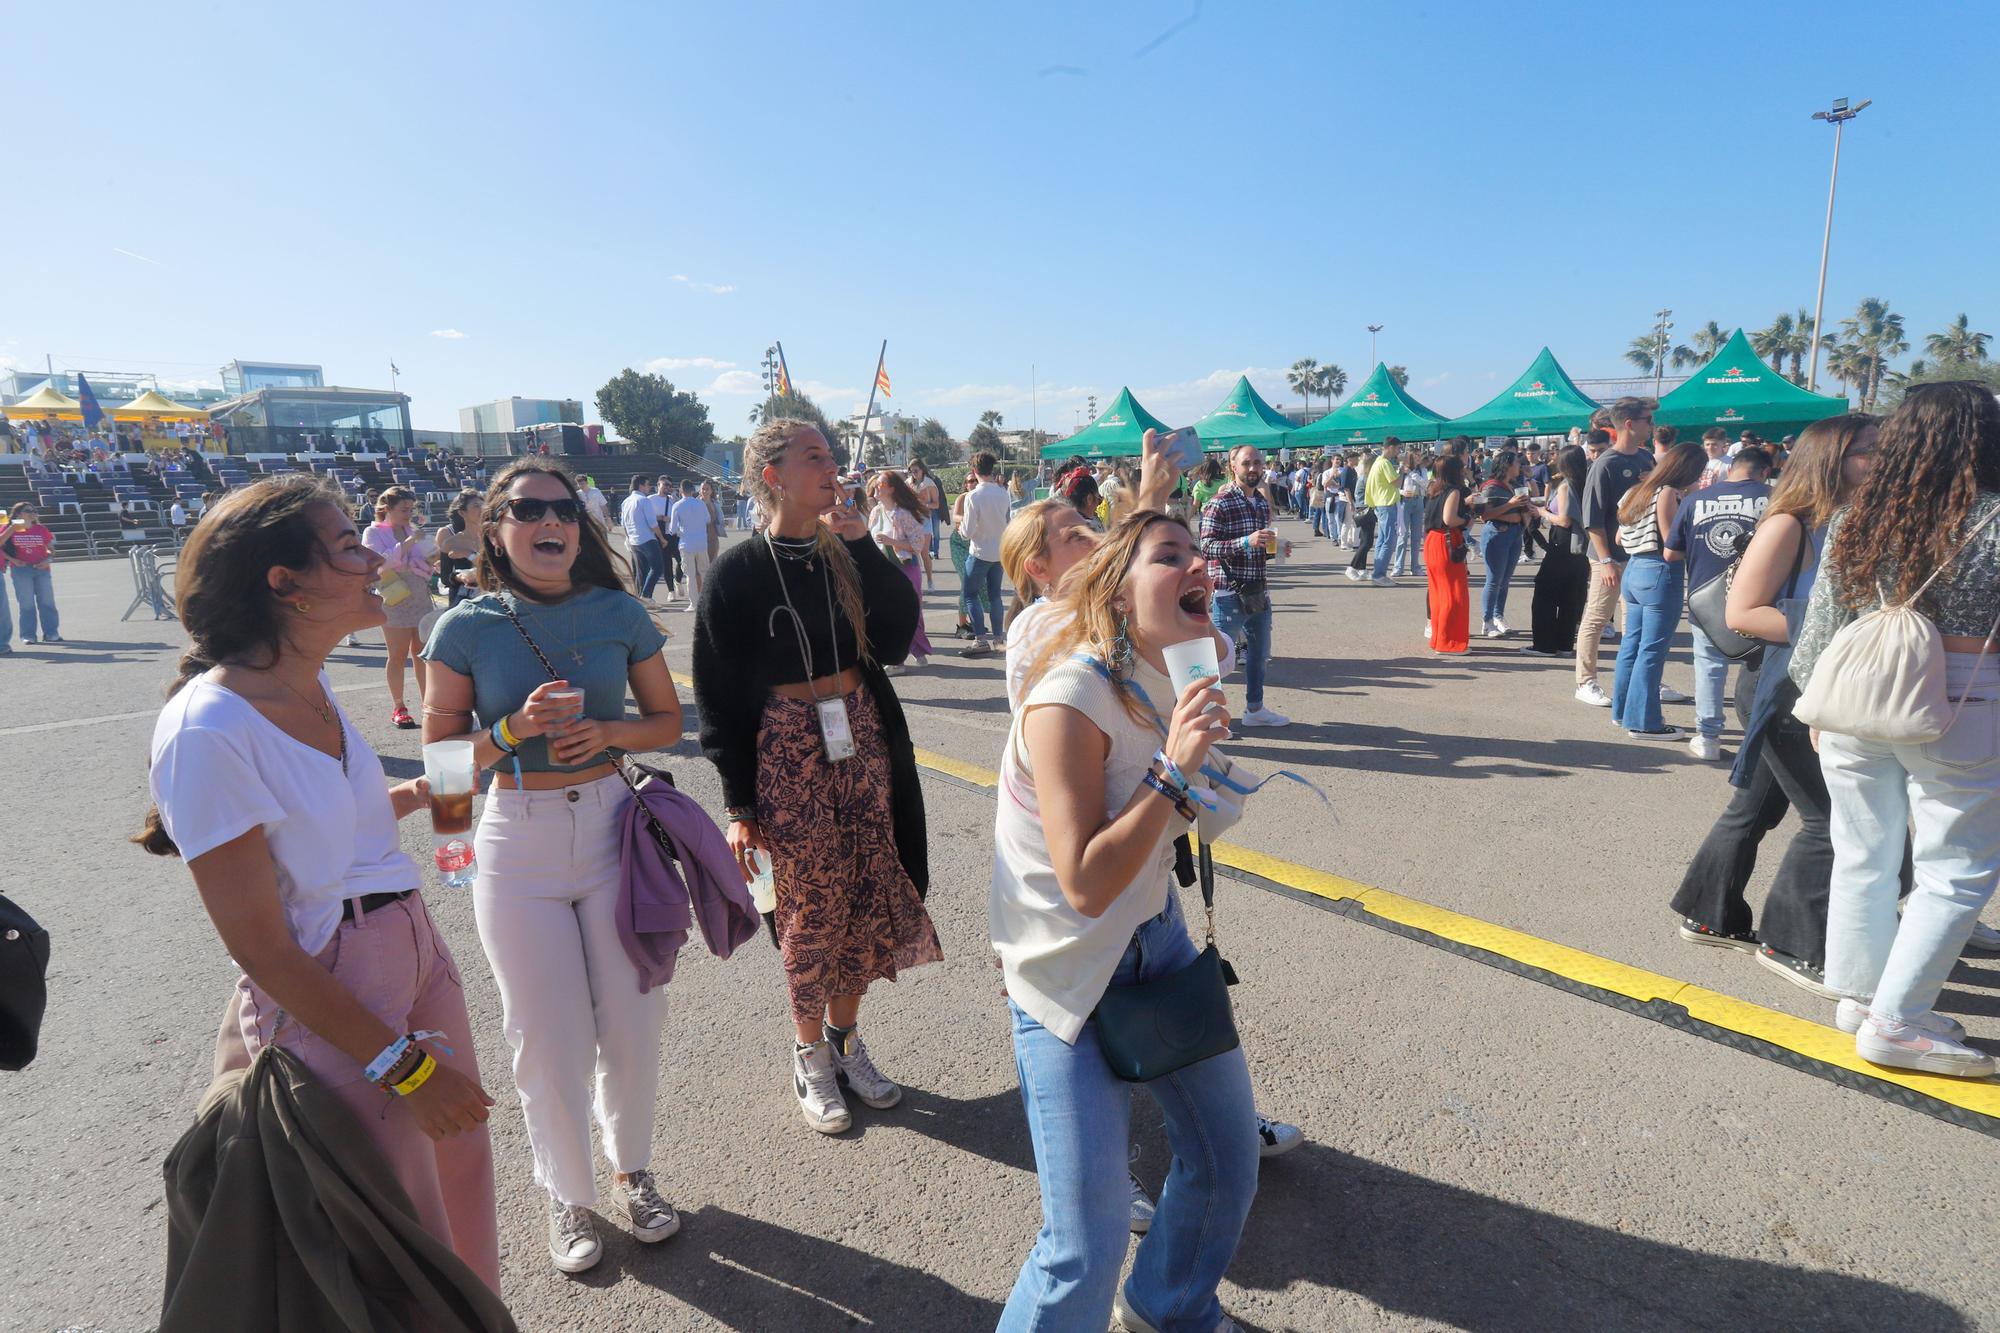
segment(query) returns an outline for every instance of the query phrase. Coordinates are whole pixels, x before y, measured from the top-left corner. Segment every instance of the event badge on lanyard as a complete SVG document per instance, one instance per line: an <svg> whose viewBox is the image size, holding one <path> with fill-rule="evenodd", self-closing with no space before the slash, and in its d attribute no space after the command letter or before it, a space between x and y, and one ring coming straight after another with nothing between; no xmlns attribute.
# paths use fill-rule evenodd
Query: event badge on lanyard
<svg viewBox="0 0 2000 1333"><path fill-rule="evenodd" d="M767 547L771 553L785 607L772 609L773 619L781 608L792 620L800 648L807 686L813 693L824 749L830 763L852 758L856 751L850 720L844 697L819 698L814 683L817 677L805 625L793 606L775 546L766 533ZM826 597L829 631L833 632L834 614L830 573L823 565L821 570ZM840 674L837 634L834 638L833 677Z"/></svg>
<svg viewBox="0 0 2000 1333"><path fill-rule="evenodd" d="M819 723L828 761L840 761L853 757L856 751L847 708L843 697L816 700Z"/></svg>

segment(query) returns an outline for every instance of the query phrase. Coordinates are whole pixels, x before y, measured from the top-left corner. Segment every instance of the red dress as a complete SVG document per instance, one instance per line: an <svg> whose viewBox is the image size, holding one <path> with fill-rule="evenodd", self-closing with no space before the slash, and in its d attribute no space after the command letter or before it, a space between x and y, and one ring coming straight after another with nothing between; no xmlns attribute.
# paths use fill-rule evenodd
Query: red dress
<svg viewBox="0 0 2000 1333"><path fill-rule="evenodd" d="M1464 547L1463 529L1428 531L1425 538L1425 558L1429 595L1432 650L1444 653L1466 653L1469 648L1469 596L1467 563L1451 559L1452 546Z"/></svg>

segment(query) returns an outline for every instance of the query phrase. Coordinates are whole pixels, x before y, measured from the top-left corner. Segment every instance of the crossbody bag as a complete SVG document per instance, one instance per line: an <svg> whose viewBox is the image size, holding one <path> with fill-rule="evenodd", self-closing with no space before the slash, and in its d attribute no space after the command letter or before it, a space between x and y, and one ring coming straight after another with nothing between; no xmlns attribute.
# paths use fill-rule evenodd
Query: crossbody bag
<svg viewBox="0 0 2000 1333"><path fill-rule="evenodd" d="M1686 600L1687 615L1722 656L1731 661L1744 661L1766 646L1763 640L1734 630L1727 625L1726 612L1728 594L1747 548L1747 542L1721 573L1689 591ZM1801 568L1803 555L1809 536L1801 525L1801 533L1787 587L1795 583Z"/></svg>
<svg viewBox="0 0 2000 1333"><path fill-rule="evenodd" d="M1150 1082L1241 1045L1226 987L1237 984L1236 972L1219 952L1214 932L1214 874L1211 850L1205 839L1199 847L1198 870L1206 918L1206 945L1193 962L1171 974L1131 986L1107 988L1094 1012L1100 1049L1113 1075L1128 1082Z"/></svg>

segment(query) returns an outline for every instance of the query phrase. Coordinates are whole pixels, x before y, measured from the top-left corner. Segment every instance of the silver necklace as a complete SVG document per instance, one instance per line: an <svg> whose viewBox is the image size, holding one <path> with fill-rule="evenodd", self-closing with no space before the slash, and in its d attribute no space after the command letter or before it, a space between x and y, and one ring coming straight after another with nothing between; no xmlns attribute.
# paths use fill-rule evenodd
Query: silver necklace
<svg viewBox="0 0 2000 1333"><path fill-rule="evenodd" d="M582 667L585 662L579 639L578 613L574 604L576 596L573 592L568 600L571 612L569 641L567 655L577 667ZM518 603L514 608L518 619ZM510 598L510 602L519 603L517 599Z"/></svg>
<svg viewBox="0 0 2000 1333"><path fill-rule="evenodd" d="M816 567L817 537L799 538L780 538L766 531L766 542L773 555L797 563L803 563L807 572L813 572Z"/></svg>

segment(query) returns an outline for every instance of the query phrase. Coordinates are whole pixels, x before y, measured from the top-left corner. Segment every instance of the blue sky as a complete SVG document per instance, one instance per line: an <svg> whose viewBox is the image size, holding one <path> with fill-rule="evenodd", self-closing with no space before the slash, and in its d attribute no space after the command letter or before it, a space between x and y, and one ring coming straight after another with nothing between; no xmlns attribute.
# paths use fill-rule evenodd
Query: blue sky
<svg viewBox="0 0 2000 1333"><path fill-rule="evenodd" d="M1813 299L1832 133L1807 117L1836 95L1876 101L1846 136L1827 307L1829 324L1868 295L1904 313L1915 343L1965 309L1976 328L2000 331L1999 187L1989 90L2000 25L1994 6L1822 4L1634 11L1598 4L1202 4L541 5L22 5L6 18L12 180L0 216L0 360L210 378L228 358L321 362L333 383L384 386L393 356L420 426L455 427L459 406L507 394L584 398L623 366L653 366L709 401L723 434L743 432L762 348L782 338L793 374L837 414L865 398L878 341L887 337L894 409L939 415L960 435L990 406L1027 425L1033 365L1044 429L1069 430L1087 392L1107 401L1124 383L1169 421L1200 416L1241 372L1283 402L1282 369L1301 355L1341 364L1357 386L1369 369L1367 323L1382 323L1381 358L1408 366L1416 395L1442 411L1468 411L1505 386L1546 342L1576 377L1622 374L1621 350L1667 305L1683 335L1707 320L1756 327Z"/></svg>

